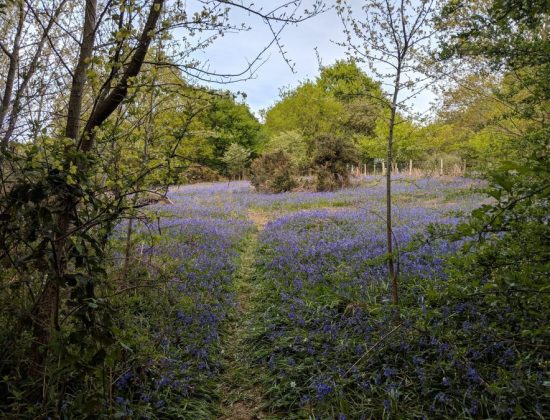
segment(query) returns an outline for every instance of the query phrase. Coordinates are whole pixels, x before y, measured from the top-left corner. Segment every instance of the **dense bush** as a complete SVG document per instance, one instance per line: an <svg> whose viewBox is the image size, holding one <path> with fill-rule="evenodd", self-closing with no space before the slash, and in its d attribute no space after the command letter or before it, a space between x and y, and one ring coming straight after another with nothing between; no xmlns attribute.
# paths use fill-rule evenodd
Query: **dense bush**
<svg viewBox="0 0 550 420"><path fill-rule="evenodd" d="M333 135L322 135L315 138L314 145L314 150L312 160L312 168L316 175L317 182L316 187L317 191L330 191L344 187L349 185L349 164L356 164L358 160L356 148L350 139Z"/></svg>
<svg viewBox="0 0 550 420"><path fill-rule="evenodd" d="M180 182L183 183L213 182L220 181L220 176L217 172L212 169L208 167L197 164L192 164L183 171Z"/></svg>
<svg viewBox="0 0 550 420"><path fill-rule="evenodd" d="M277 193L293 190L297 185L297 173L296 168L288 154L282 151L278 151L265 154L253 161L251 168L251 182L258 192Z"/></svg>
<svg viewBox="0 0 550 420"><path fill-rule="evenodd" d="M47 147L35 145L20 148L20 153L9 151L0 154L1 183L4 188L0 201L1 270L0 279L0 416L41 417L58 414L67 400L80 393L79 407L95 404L101 393L90 382L101 373L102 367L116 359L112 352L115 339L112 329L113 311L104 294L110 292L106 274L107 259L105 245L113 223L124 211L125 200L119 192L98 187L91 175L97 168L93 160L73 148L68 140L42 138ZM67 244L60 239L61 232L66 232ZM82 226L87 226L84 233L76 234ZM86 168L81 175L74 169Z"/></svg>

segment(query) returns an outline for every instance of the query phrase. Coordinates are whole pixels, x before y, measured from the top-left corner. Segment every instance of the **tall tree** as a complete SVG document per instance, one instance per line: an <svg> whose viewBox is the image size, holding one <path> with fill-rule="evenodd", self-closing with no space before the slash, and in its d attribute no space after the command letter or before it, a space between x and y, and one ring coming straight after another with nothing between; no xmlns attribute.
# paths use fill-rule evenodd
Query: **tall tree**
<svg viewBox="0 0 550 420"><path fill-rule="evenodd" d="M386 99L379 83L376 82L360 69L356 62L352 60L340 60L329 66L322 66L316 83L322 90L342 103L344 108L343 129L347 135L372 135L376 125L376 121L380 118L385 106Z"/></svg>
<svg viewBox="0 0 550 420"><path fill-rule="evenodd" d="M205 112L198 117L200 121L203 125L205 141L209 144L213 151L213 158L208 160L206 163L215 168L224 170L222 157L233 143L238 144L246 148L252 152L257 150L260 137L260 124L246 104L240 103L234 98L226 92L213 92L210 103Z"/></svg>
<svg viewBox="0 0 550 420"><path fill-rule="evenodd" d="M320 133L325 133L335 132L343 126L344 118L344 109L342 104L313 81L306 81L296 88L281 93L281 100L266 111L265 118L265 127L269 135L275 135L285 131L296 131L311 145L315 137Z"/></svg>
<svg viewBox="0 0 550 420"><path fill-rule="evenodd" d="M129 78L137 75L143 63L165 0L155 0L152 5L137 46L121 79L98 105L99 112L92 112L82 133L80 129L81 115L86 79L86 72L90 63L95 40L98 14L96 0L86 0L81 45L77 64L73 74L73 79L69 99L69 109L65 131L65 136L74 141L68 148L77 147L87 154L91 150L94 140L93 130L108 118L126 96ZM69 233L71 228L81 229L72 215L76 214L80 199L79 195L72 195L64 191L58 196L59 204L64 210L59 217L52 242L55 259L55 276L47 279L41 293L35 303L33 310L33 333L36 343L34 354L34 368L39 376L42 372L47 354L47 348L53 329L59 329L60 285L67 274L70 248ZM86 160L82 160L73 172L77 179L88 177ZM72 160L63 162L66 170L71 171ZM88 287L87 298L94 298L93 289Z"/></svg>

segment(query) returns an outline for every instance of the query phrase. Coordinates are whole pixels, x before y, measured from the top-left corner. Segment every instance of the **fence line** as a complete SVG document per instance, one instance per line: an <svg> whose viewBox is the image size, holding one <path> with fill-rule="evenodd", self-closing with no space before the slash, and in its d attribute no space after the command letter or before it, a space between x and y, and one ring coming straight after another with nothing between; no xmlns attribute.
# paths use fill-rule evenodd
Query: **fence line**
<svg viewBox="0 0 550 420"><path fill-rule="evenodd" d="M426 175L435 176L465 176L467 172L467 167L465 159L459 163L454 162L448 165L443 158L439 158L435 165L417 164L412 160L405 162L394 162L392 165L392 172L395 174L405 174L411 176L422 176ZM349 175L356 177L371 175L385 175L387 168L384 161L370 163L370 164L363 162L357 165L347 165Z"/></svg>

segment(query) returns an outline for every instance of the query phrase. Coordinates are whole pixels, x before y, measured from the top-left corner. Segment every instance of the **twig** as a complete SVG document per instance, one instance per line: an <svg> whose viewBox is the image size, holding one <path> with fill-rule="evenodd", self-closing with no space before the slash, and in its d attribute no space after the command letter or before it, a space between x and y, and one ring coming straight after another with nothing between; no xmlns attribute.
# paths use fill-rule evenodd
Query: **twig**
<svg viewBox="0 0 550 420"><path fill-rule="evenodd" d="M345 375L349 374L350 371L356 366L368 355L377 347L388 337L400 328L404 323L402 322L399 324L390 331L384 335L372 346L346 371Z"/></svg>

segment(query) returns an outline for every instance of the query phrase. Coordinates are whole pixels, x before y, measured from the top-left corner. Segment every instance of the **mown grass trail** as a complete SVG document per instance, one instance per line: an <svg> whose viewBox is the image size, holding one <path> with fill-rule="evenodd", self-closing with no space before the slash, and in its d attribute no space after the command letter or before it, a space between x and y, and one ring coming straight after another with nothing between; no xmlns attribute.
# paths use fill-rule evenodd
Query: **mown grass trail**
<svg viewBox="0 0 550 420"><path fill-rule="evenodd" d="M248 366L249 362L247 358L248 350L245 340L247 334L247 330L250 326L250 310L254 303L254 299L257 294L255 280L254 264L258 234L268 220L264 214L253 213L248 216L256 227L256 231L249 235L240 254L239 268L234 279L234 285L237 295L237 302L235 311L228 324L227 330L223 344L224 348L223 353L225 369L220 381L221 410L222 414L220 418L226 420L241 420L264 419L269 418L262 410L263 404L263 391L251 375L252 370Z"/></svg>

